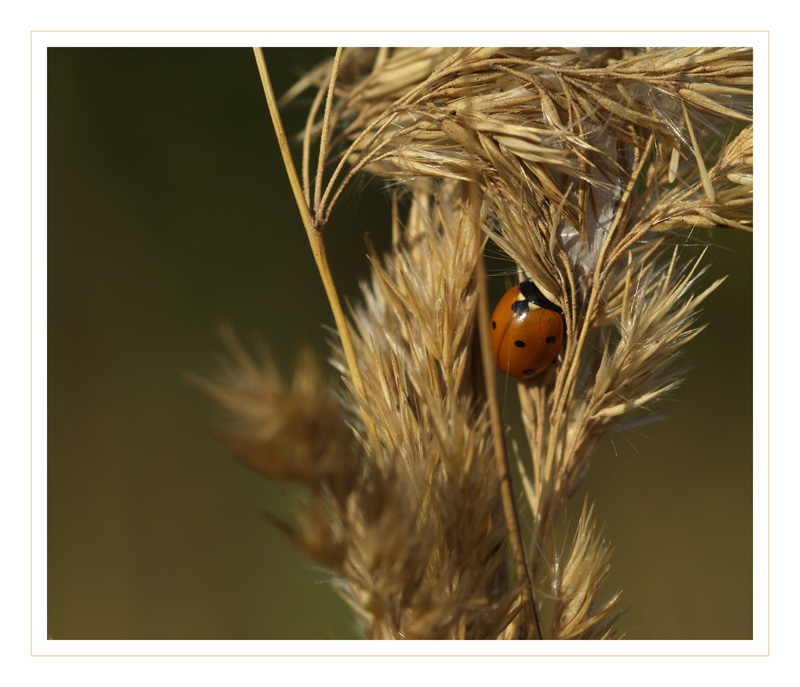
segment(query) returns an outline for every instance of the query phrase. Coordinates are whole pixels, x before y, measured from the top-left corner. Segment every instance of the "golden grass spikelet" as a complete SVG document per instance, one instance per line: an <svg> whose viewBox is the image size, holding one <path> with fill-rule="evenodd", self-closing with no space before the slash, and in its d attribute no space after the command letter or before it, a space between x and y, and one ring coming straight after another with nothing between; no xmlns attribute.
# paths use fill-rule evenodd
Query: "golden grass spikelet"
<svg viewBox="0 0 800 687"><path fill-rule="evenodd" d="M505 531L498 513L496 477L492 468L488 422L475 397L470 360L470 335L475 309L474 269L478 254L465 214L458 208L452 184L413 193L403 237L382 266L374 255L371 284L364 286L364 306L356 309L354 345L361 364L365 397L350 389L364 416L370 418L375 429L374 435L358 427L365 459L379 471L394 467L386 484L403 484L409 501L405 507L398 506L387 526L395 528L371 539L383 548L387 540L395 543L402 554L425 562L424 574L407 575L414 580L413 593L403 596L407 609L370 630L369 636L428 637L498 637L514 616L508 612L515 598L509 589L501 587ZM336 364L346 377L348 371L340 353ZM380 579L375 562L366 564L375 579ZM373 626L376 604L364 600L372 610ZM424 543L417 539L426 532Z"/></svg>
<svg viewBox="0 0 800 687"><path fill-rule="evenodd" d="M604 423L627 414L650 402L674 386L675 370L670 366L684 344L699 333L700 329L690 329L698 314L697 308L708 295L725 280L718 279L701 293L694 293L694 289L703 271L697 272L701 257L690 267L677 265L678 250L674 248L670 262L647 262L642 264L636 275L636 285L630 288L629 307L623 310L618 327L619 338L612 351L605 347L589 400L589 424L596 422Z"/></svg>
<svg viewBox="0 0 800 687"><path fill-rule="evenodd" d="M290 383L283 382L270 361L256 363L229 337L234 362L223 379L199 384L235 416L221 436L245 461L273 479L298 481L307 491L295 504L297 524L277 522L301 549L329 567L369 638L606 638L614 636L621 592L603 600L600 587L609 574L611 549L597 532L593 511L585 501L572 548L562 560L555 552L555 531L603 436L644 418L656 401L680 383L683 346L701 331L700 305L723 282L703 283L705 254L693 253L688 238L703 228L752 230L753 129L751 123L752 51L744 48L596 49L536 48L339 49L334 60L309 72L283 101L316 88L304 134L300 175L284 147L285 163L338 326L331 360L343 380L335 401L313 360L303 356ZM565 337L558 358L542 375L518 384L529 454L516 450L524 497L503 472L508 460L493 379L484 375L480 341L489 339L482 251L488 241L510 258L515 276L531 279L564 311ZM369 249L370 274L348 319L342 311L326 262L322 234L342 192L360 172L386 177L393 190L392 249L382 256ZM255 52L280 141L284 139L262 55ZM520 528L518 513L525 505L531 522Z"/></svg>
<svg viewBox="0 0 800 687"><path fill-rule="evenodd" d="M224 422L214 429L215 434L252 468L273 479L294 481L316 490L329 489L339 502L344 502L355 480L356 475L351 446L352 439L343 420L339 405L325 383L313 354L303 349L299 355L291 385L285 383L268 353L263 348L259 361L254 360L242 346L229 328L222 328L222 335L230 355L215 378L210 379L192 376L192 381L227 410Z"/></svg>
<svg viewBox="0 0 800 687"><path fill-rule="evenodd" d="M459 208L458 188L451 184L437 185L434 193L428 186L412 195L409 217L402 240L384 266L372 255L373 274L371 288L365 288L364 306L356 311L359 358L369 365L373 357L369 355L373 347L384 354L391 351L395 358L400 358L414 391L419 395L453 400L461 389L466 369L476 304L475 297L474 270L479 254L468 225L468 216Z"/></svg>
<svg viewBox="0 0 800 687"><path fill-rule="evenodd" d="M597 532L593 509L585 499L571 550L563 561L556 559L553 566L552 591L556 600L552 619L551 638L556 639L605 639L614 636L613 624L619 612L621 593L617 592L599 604L597 600L602 585L609 573L611 550Z"/></svg>
<svg viewBox="0 0 800 687"><path fill-rule="evenodd" d="M542 199L559 206L566 189L560 174L577 183L563 212L579 231L594 188L613 182L625 166L607 146L608 139L639 147L642 130L657 134L674 147L691 148L684 108L703 130L719 116L747 121L749 91L744 87L752 82L752 50L727 48L660 49L632 55L570 51L565 49L469 49L439 51L439 65L431 68L437 52L423 49L378 52L371 72L348 84L344 77L337 80L338 98L331 112L331 123L348 122L340 136L331 142L331 151L341 151L333 158L354 163L342 185L361 169L404 180L426 175L470 181L478 173L487 183L516 193L522 180ZM305 134L307 143L316 136L313 117ZM353 50L343 52L343 65L359 53ZM319 89L325 88L324 71L319 73ZM333 195L332 203L341 191L340 186ZM336 172L330 184L339 183ZM396 79L399 69L406 78Z"/></svg>
<svg viewBox="0 0 800 687"><path fill-rule="evenodd" d="M232 422L218 432L220 438L251 466L273 479L294 481L308 488L306 497L293 501L297 525L269 516L308 555L330 567L340 580L337 588L362 611L366 635L373 638L439 638L500 636L514 615L509 609L516 598L507 590L498 596L498 578L502 575L504 530L495 510L495 489L485 489L492 483L491 456L485 445L488 435L485 418L476 418L475 428L459 422L463 409L454 409L449 417L439 417L435 426L399 428L394 439L404 456L392 455L391 442L363 446L369 451L357 468L353 461L352 441L344 434L338 407L321 384L320 372L310 356L302 355L290 387L283 382L267 356L259 366L228 332L224 333L233 359L215 381L194 380L231 413ZM370 403L383 428L397 415ZM388 392L385 383L367 387L385 399ZM416 431L418 440L410 444L403 431ZM332 458L343 460L331 469ZM403 402L397 397L391 409Z"/></svg>

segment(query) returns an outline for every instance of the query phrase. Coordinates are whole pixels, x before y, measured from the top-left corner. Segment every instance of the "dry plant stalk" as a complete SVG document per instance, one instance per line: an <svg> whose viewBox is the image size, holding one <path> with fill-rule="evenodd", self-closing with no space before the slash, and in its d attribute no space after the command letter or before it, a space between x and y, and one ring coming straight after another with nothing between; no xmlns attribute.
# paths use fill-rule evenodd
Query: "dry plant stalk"
<svg viewBox="0 0 800 687"><path fill-rule="evenodd" d="M332 354L344 386L329 388L312 356L301 356L291 383L284 382L265 353L257 363L228 334L233 363L217 379L200 382L233 416L220 436L246 461L271 478L296 482L307 488L294 524L279 522L300 548L330 569L370 638L613 638L622 594L602 590L611 555L586 502L567 554L555 540L556 527L602 436L646 417L656 400L679 385L681 371L675 364L683 345L699 333L699 306L722 280L702 286L703 254L685 258L687 237L699 228L752 229L752 50L731 48L576 50L547 48L338 50L335 59L311 71L285 98L313 89L317 92L308 117L299 176L285 151L285 159L335 314L340 340ZM492 432L494 368L487 377L481 354L482 255L487 239L508 255L519 275L532 280L563 309L567 332L559 359L543 375L517 385L531 458L515 457L523 481L501 498L502 465L509 464L502 432ZM395 202L391 252L372 256L362 301L345 317L324 259L323 229L344 188L360 173L391 179ZM263 57L255 50L271 109L283 136ZM523 543L514 516L524 508L532 519L531 535ZM511 552L517 567L506 569Z"/></svg>

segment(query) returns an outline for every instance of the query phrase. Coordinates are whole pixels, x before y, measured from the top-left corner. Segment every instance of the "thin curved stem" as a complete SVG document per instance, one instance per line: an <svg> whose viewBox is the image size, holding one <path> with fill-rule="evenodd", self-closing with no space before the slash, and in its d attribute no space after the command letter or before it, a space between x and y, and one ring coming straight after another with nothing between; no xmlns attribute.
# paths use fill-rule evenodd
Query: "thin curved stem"
<svg viewBox="0 0 800 687"><path fill-rule="evenodd" d="M364 399L365 391L350 333L349 326L338 295L329 267L325 250L322 231L313 217L304 197L302 186L293 161L264 58L262 48L254 48L255 56L272 120L283 158L284 163L295 198L324 287L333 313L336 326L340 336L349 372L356 392ZM375 431L371 421L364 411L362 405L362 418L368 432L375 438Z"/></svg>
<svg viewBox="0 0 800 687"><path fill-rule="evenodd" d="M515 501L510 465L506 450L494 369L495 365L491 351L491 335L489 329L490 314L486 275L482 252L479 251L476 266L476 274L478 289L478 325L482 363L493 438L494 451L498 469L502 504L515 564L516 575L520 582L522 608L528 628L534 628L539 639L544 638L536 604L530 572L526 560L519 519ZM479 225L478 194L478 184L472 181L469 186L470 202L475 240L482 244L482 232Z"/></svg>
<svg viewBox="0 0 800 687"><path fill-rule="evenodd" d="M331 73L329 78L326 105L324 110L319 149L319 155L316 173L314 201L315 212L320 213L320 202L322 193L323 173L327 157L327 153L333 95L335 90L335 85L341 60L342 48L337 48Z"/></svg>

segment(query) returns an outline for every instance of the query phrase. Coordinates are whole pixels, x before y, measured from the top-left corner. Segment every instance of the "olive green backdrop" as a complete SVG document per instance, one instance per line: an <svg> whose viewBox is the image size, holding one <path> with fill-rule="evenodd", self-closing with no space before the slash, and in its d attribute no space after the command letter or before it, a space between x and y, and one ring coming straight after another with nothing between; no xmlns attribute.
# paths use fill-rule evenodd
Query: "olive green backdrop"
<svg viewBox="0 0 800 687"><path fill-rule="evenodd" d="M48 634L56 639L301 639L357 637L349 612L318 571L260 516L265 508L288 514L282 490L242 466L209 438L206 429L215 407L184 381L182 371L211 372L221 351L216 325L229 321L246 341L263 337L282 366L289 368L299 345L309 342L324 357L326 331L332 319L283 170L253 57L249 49L50 49L48 55ZM621 623L631 639L751 638L752 632L752 237L731 231L714 234L709 278L732 275L704 309L711 326L687 349L686 360L693 368L681 390L659 407L669 418L606 441L574 503L573 520L587 490L615 550L610 580L624 589L628 611ZM374 181L353 188L339 205L328 231L331 268L344 296L357 298L357 279L367 273L364 233L380 248L387 246L389 206L382 184ZM306 68L332 52L328 50L266 50L277 93L283 93ZM305 98L284 111L289 135L301 129L310 99Z"/></svg>

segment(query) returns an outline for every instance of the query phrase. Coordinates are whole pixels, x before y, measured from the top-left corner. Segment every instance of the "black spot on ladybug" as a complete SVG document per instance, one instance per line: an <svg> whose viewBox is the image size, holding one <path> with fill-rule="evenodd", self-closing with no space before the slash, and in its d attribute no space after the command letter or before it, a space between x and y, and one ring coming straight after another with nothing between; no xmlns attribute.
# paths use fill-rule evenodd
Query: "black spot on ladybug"
<svg viewBox="0 0 800 687"><path fill-rule="evenodd" d="M532 376L535 372L535 370L531 369L526 369L524 370L523 371L523 376Z"/></svg>
<svg viewBox="0 0 800 687"><path fill-rule="evenodd" d="M553 343L556 341L556 337L554 336L549 336L546 338L546 342L549 343Z"/></svg>
<svg viewBox="0 0 800 687"><path fill-rule="evenodd" d="M491 325L493 330L495 330L497 325L495 324L497 323L493 320L492 319Z"/></svg>
<svg viewBox="0 0 800 687"><path fill-rule="evenodd" d="M526 344L524 343L526 342L519 340L514 341L514 343L515 346L520 348L524 348Z"/></svg>

